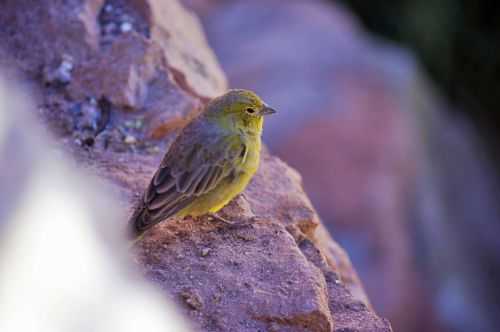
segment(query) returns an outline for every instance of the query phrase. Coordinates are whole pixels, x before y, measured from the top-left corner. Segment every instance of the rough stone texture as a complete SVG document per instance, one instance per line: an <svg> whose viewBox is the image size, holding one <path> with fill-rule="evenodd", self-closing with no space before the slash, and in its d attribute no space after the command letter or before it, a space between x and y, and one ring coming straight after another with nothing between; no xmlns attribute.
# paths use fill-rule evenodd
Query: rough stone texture
<svg viewBox="0 0 500 332"><path fill-rule="evenodd" d="M225 225L218 225L212 221L182 221L158 227L153 234L142 245L142 255L141 261L145 266L148 277L167 287L175 294L180 294L180 300L190 311L191 317L196 320L203 329L209 331L253 331L257 330L294 331L331 331L333 322L328 307L327 289L324 278L304 256L293 239L282 224L266 218L258 221L247 220L244 224L229 228ZM234 221L239 215L228 214Z"/></svg>
<svg viewBox="0 0 500 332"><path fill-rule="evenodd" d="M84 145L93 145L98 134L103 145L113 145L113 149L155 148L151 146L139 146L138 137L161 137L182 125L187 116L208 98L221 94L226 88L225 78L205 40L196 17L183 9L176 1L82 1L35 1L24 0L20 1L6 1L0 13L0 20L3 25L0 31L0 38L5 41L3 51L26 73L45 84L47 88L43 101L49 117L59 117L59 133L71 133L73 127L81 127L83 108L89 105L95 108L92 115L85 120L86 134L74 138ZM118 124L110 115L110 107L122 110L137 110ZM2 62L8 66L12 63L2 57ZM57 115L53 109L62 109ZM172 19L162 19L163 15ZM164 112L167 104L169 112Z"/></svg>
<svg viewBox="0 0 500 332"><path fill-rule="evenodd" d="M79 63L89 57L93 51L97 50L98 44L99 30L95 20L97 12L102 5L103 0L84 1L80 0L66 1L28 1L7 0L3 2L0 14L0 19L3 25L0 31L4 46L7 46L12 57L21 68L31 74L38 75L44 73L46 68L54 68L62 62L62 57L67 55L72 57L72 61Z"/></svg>
<svg viewBox="0 0 500 332"><path fill-rule="evenodd" d="M280 112L266 124L265 140L273 151L299 170L304 179L305 188L328 228L353 256L376 309L392 319L400 319L396 324L402 330L417 323L420 310L426 310L420 303L419 277L413 266L409 236L404 221L408 212L416 158L413 120L409 112L402 112L413 65L405 53L375 44L365 36L353 17L340 7L318 1L314 3L270 1L264 6L258 2L234 1L230 3L215 1L209 7L205 2L189 1L191 6L202 13L209 39L233 85L254 89ZM228 38L238 40L229 47L225 42ZM252 38L238 38L243 32ZM406 311L409 306L415 308L410 312Z"/></svg>
<svg viewBox="0 0 500 332"><path fill-rule="evenodd" d="M498 288L495 282L500 274L497 241L499 213L495 203L498 199L493 172L484 161L482 147L478 144L473 130L462 121L447 115L447 105L440 100L408 52L367 35L353 16L337 2L331 1L251 1L208 1L184 0L202 17L209 40L219 58L231 84L255 90L279 111L266 125L265 139L273 152L298 169L304 180L304 187L326 226L350 254L376 310L389 318L395 329L401 331L498 331Z"/></svg>
<svg viewBox="0 0 500 332"><path fill-rule="evenodd" d="M40 107L39 118L50 128L64 150L69 151L79 165L104 179L110 184L125 211L130 211L142 193L159 162L163 150L172 140L174 131L185 123L207 99L222 92L226 87L224 77L205 42L197 20L175 1L146 0L140 1L22 1L7 1L0 14L0 39L4 41L4 50L37 86ZM153 228L137 246L134 255L138 267L170 297L181 305L196 327L204 331L391 331L390 324L374 314L347 256L328 235L302 189L300 175L265 150L260 171L245 193L222 211L226 217L237 223L231 226L204 219L171 220Z"/></svg>
<svg viewBox="0 0 500 332"><path fill-rule="evenodd" d="M155 226L140 245L138 258L148 276L173 292L173 297L189 309L190 315L204 330L211 331L330 331L333 325L336 331L391 331L389 323L376 317L366 304L352 296L345 283L358 291L361 297L365 296L345 254L340 250L326 233L316 232L319 220L301 188L300 177L280 160L264 153L262 167L245 193L222 211L224 217L237 222L234 227L207 220L177 220ZM323 236L327 239L318 240L316 236Z"/></svg>

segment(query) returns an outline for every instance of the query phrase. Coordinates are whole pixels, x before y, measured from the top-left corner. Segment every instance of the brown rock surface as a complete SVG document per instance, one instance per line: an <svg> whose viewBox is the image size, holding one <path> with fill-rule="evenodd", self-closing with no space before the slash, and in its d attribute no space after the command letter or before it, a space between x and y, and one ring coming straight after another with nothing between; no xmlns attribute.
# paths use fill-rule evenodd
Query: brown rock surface
<svg viewBox="0 0 500 332"><path fill-rule="evenodd" d="M38 1L6 1L0 14L0 38L10 59L38 85L40 119L50 127L63 148L71 153L81 166L107 180L112 186L124 209L130 210L158 165L161 153L173 137L172 132L186 121L206 99L222 92L226 87L224 77L205 42L195 17L187 12L175 1ZM373 313L346 255L327 234L302 189L300 176L279 159L264 152L262 165L255 179L244 194L222 211L226 216L237 223L232 226L206 220L172 220L154 227L137 247L136 257L139 267L173 299L183 306L188 316L203 331L391 331L390 324Z"/></svg>
<svg viewBox="0 0 500 332"><path fill-rule="evenodd" d="M233 85L255 90L280 112L266 124L265 138L271 150L299 171L304 180L304 186L325 225L350 254L376 310L389 318L397 331L498 331L498 280L500 261L497 236L499 232L498 190L495 186L496 177L484 159L484 154L472 127L448 114L448 105L438 98L409 52L367 34L357 20L337 1L219 1L183 0L202 16L209 40Z"/></svg>
<svg viewBox="0 0 500 332"><path fill-rule="evenodd" d="M224 217L239 222L234 227L206 220L175 220L158 225L148 234L140 245L139 258L148 277L177 294L172 297L190 309L190 314L204 330L211 331L223 330L236 331L330 331L333 323L336 331L390 331L389 323L377 317L366 304L356 299L346 287L346 283L359 291L360 297L364 294L348 261L342 251L338 249L329 236L316 231L319 221L301 187L299 175L278 159L265 153L261 168L256 177L244 194L223 210ZM327 237L321 241L317 239L317 235Z"/></svg>
<svg viewBox="0 0 500 332"><path fill-rule="evenodd" d="M82 120L82 109L86 104L104 100L119 109L134 109L138 111L127 118L126 128L115 128L104 135L104 144L122 145L123 150L126 136L160 136L182 124L174 121L183 118L194 109L200 106L200 102L223 92L226 87L225 78L205 40L196 17L183 9L176 1L138 1L126 2L118 0L100 1L20 1L6 1L0 13L0 20L4 25L0 31L0 38L5 41L3 51L9 55L9 62L2 57L2 63L8 67L13 62L25 72L38 80L42 80L47 87L44 103L48 109L62 108L72 110L71 114L49 114L49 116L59 116L63 122L59 129L68 132ZM106 107L97 107L87 126L86 137L77 137L85 145L93 145L93 139L108 124L119 127L110 116ZM159 15L169 15L172 20L160 20ZM137 142L129 137L127 144ZM165 112L165 105L169 105L169 112Z"/></svg>
<svg viewBox="0 0 500 332"><path fill-rule="evenodd" d="M419 312L426 309L420 303L419 277L413 267L411 246L406 223L413 187L417 156L416 149L415 129L411 112L401 112L407 107L414 68L412 60L402 51L375 43L364 34L353 17L341 7L320 0L313 3L301 2L268 1L264 7L261 2L235 1L230 2L212 1L211 6L193 0L187 2L202 13L208 36L232 84L255 90L281 112L268 122L264 138L274 152L299 170L304 180L305 188L323 220L336 239L341 240L355 260L375 307L385 315L398 320L396 324L404 331L417 323ZM224 41L228 39L237 41L229 46ZM253 38L238 38L242 33ZM410 305L414 310L407 312Z"/></svg>

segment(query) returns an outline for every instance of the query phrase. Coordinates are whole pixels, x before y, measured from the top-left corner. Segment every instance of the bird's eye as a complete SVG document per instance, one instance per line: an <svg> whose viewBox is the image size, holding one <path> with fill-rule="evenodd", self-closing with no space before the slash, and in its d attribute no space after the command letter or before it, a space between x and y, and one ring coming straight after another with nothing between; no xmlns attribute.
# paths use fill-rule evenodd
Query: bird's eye
<svg viewBox="0 0 500 332"><path fill-rule="evenodd" d="M247 108L246 111L247 113L251 114L255 113L255 110L252 108Z"/></svg>

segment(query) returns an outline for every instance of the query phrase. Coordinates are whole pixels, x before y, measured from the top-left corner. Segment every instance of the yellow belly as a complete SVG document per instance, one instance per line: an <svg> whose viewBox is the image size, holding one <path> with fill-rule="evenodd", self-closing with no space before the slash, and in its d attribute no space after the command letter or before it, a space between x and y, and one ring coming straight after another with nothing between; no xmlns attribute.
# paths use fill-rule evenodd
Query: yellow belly
<svg viewBox="0 0 500 332"><path fill-rule="evenodd" d="M257 145L256 143L253 149L250 149L244 163L239 168L235 178L233 179L227 178L223 180L211 191L197 198L189 205L176 214L177 217L184 217L189 215L194 217L203 215L209 213L215 213L221 209L230 202L230 201L244 190L257 170L259 165L260 155L260 139Z"/></svg>

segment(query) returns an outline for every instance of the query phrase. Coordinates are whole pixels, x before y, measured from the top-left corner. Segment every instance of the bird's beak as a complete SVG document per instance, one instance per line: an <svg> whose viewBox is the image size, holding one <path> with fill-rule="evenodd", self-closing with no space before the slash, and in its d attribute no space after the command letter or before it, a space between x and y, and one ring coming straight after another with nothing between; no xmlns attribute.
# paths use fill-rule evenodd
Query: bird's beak
<svg viewBox="0 0 500 332"><path fill-rule="evenodd" d="M270 107L266 105L266 106L263 107L260 112L261 115L268 115L272 114L277 113L277 111Z"/></svg>

